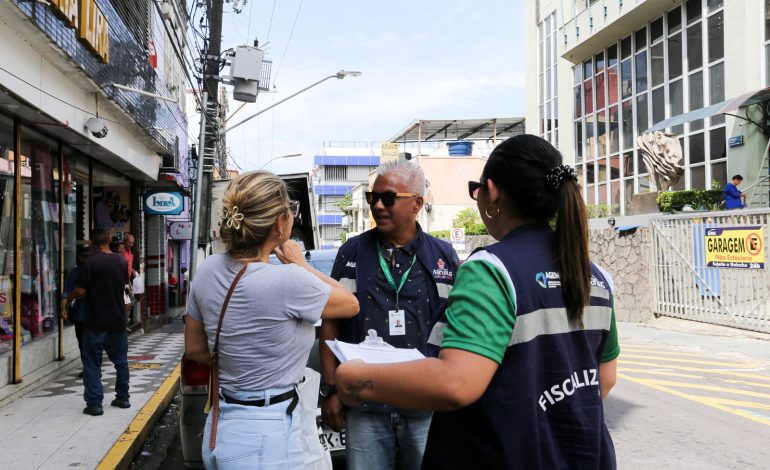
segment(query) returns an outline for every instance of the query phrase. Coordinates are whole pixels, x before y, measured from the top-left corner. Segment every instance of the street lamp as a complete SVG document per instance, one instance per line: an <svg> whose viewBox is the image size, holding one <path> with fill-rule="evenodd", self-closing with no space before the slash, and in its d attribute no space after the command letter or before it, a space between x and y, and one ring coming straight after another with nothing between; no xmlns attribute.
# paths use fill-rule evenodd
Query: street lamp
<svg viewBox="0 0 770 470"><path fill-rule="evenodd" d="M302 156L302 153L292 153L294 154L289 154L277 156L269 160L264 164L259 167L258 169L262 169L266 168L269 164L276 160L280 159L297 157Z"/></svg>
<svg viewBox="0 0 770 470"><path fill-rule="evenodd" d="M342 79L349 76L352 77L358 77L363 73L359 71L349 71L341 70L335 74L327 76L308 86L269 106L241 121L231 126L224 131L226 133L267 111L280 104L332 78Z"/></svg>

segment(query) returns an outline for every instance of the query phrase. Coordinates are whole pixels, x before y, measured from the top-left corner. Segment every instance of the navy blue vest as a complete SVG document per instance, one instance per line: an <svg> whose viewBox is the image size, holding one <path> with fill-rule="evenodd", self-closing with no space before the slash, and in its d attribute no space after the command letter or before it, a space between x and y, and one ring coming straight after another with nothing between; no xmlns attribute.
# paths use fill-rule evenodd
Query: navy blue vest
<svg viewBox="0 0 770 470"><path fill-rule="evenodd" d="M558 275L552 260L553 232L546 226L526 226L513 231L500 242L484 249L502 261L510 276L516 296L516 321L513 334L502 363L482 397L475 403L459 410L434 413L423 464L426 469L548 469L571 468L612 469L616 466L614 448L605 424L599 382L599 365L611 322L612 298L608 281L595 266L593 271L591 300L583 315L584 328L569 327Z"/></svg>

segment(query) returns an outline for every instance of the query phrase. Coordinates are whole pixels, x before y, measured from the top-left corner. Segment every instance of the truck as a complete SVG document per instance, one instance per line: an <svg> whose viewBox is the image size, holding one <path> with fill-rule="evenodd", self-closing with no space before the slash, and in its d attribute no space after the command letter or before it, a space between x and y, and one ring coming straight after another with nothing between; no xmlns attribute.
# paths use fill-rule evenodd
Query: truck
<svg viewBox="0 0 770 470"><path fill-rule="evenodd" d="M290 198L300 202L300 211L299 216L295 218L292 233L292 238L299 242L305 250L314 250L320 248L320 242L316 219L315 207L313 199L313 181L308 173L296 173L292 174L279 175L287 184ZM224 252L225 248L219 236L219 224L225 191L231 180L215 180L212 184L212 192L210 212L211 218L210 241L210 249L206 251L214 254Z"/></svg>

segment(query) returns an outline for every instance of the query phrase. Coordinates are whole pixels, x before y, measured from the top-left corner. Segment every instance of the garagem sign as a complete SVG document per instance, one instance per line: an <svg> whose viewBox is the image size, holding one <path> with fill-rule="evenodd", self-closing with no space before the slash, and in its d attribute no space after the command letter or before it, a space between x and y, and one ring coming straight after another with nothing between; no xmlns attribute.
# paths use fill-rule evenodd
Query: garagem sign
<svg viewBox="0 0 770 470"><path fill-rule="evenodd" d="M147 214L154 215L178 215L184 210L184 199L180 192L158 191L150 192L144 194L144 210Z"/></svg>

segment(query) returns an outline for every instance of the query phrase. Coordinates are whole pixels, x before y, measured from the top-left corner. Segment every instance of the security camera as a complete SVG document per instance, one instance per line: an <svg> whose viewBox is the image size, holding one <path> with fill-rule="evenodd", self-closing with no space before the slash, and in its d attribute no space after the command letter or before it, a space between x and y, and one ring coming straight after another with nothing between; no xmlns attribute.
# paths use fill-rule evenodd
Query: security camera
<svg viewBox="0 0 770 470"><path fill-rule="evenodd" d="M98 117L91 117L86 122L86 128L94 137L99 138L104 138L108 133L108 129L105 121Z"/></svg>

